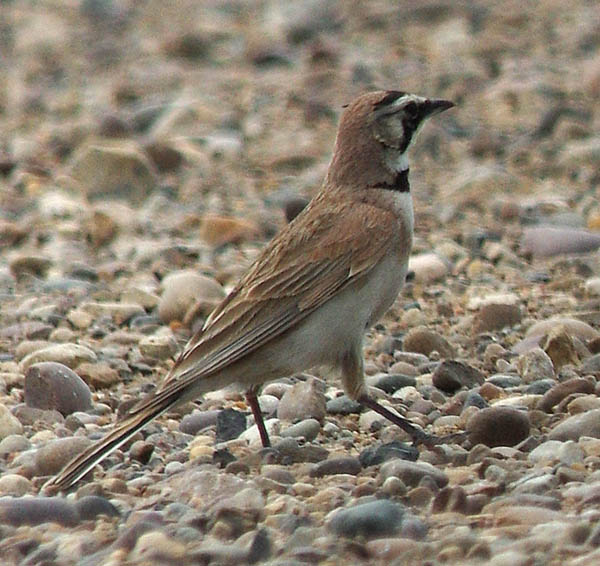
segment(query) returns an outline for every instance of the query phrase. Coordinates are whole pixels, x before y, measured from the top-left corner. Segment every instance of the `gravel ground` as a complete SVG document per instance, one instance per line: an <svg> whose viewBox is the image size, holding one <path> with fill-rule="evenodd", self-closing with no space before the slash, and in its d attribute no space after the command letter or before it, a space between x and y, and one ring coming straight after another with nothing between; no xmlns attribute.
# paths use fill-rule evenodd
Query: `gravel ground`
<svg viewBox="0 0 600 566"><path fill-rule="evenodd" d="M0 2L0 555L5 564L81 565L134 564L447 564L500 566L587 565L600 562L600 260L600 134L600 11L588 0L524 2L271 0L144 2L100 0ZM344 397L337 376L320 368L266 385L260 398L275 449L263 450L243 397L234 391L216 391L157 420L104 462L73 494L41 497L40 486L165 376L178 350L272 237L317 189L326 172L342 104L372 88L392 88L453 100L458 107L428 124L412 151L411 182L417 214L411 277L392 309L367 336L365 354L371 393L435 435L465 432L463 439L431 449L411 446L403 432Z"/></svg>

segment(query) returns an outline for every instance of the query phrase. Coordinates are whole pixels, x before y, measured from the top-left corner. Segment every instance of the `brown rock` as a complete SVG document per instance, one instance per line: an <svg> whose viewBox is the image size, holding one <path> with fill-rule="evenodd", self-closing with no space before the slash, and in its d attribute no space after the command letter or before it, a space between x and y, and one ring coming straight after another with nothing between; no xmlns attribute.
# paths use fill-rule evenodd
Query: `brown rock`
<svg viewBox="0 0 600 566"><path fill-rule="evenodd" d="M546 392L540 401L537 406L538 409L546 412L550 412L554 406L558 404L565 398L574 393L580 393L589 394L594 392L595 388L594 383L590 380L582 378L573 378L561 383L559 383Z"/></svg>
<svg viewBox="0 0 600 566"><path fill-rule="evenodd" d="M94 248L98 248L112 241L118 233L118 225L109 215L104 212L96 210L85 224L84 230L88 241Z"/></svg>
<svg viewBox="0 0 600 566"><path fill-rule="evenodd" d="M521 321L522 316L521 311L518 305L504 304L486 304L481 307L475 318L473 332L476 334L490 331L499 330L503 328L513 326Z"/></svg>
<svg viewBox="0 0 600 566"><path fill-rule="evenodd" d="M278 419L293 421L302 419L313 418L320 421L325 417L326 411L326 399L324 394L320 389L318 383L315 379L310 379L305 382L299 382L285 392L278 405L277 412Z"/></svg>
<svg viewBox="0 0 600 566"><path fill-rule="evenodd" d="M183 321L191 308L197 309L199 304L204 306L208 313L222 300L225 295L224 291L220 284L214 279L191 270L184 270L169 274L161 283L163 290L158 307L158 313L161 320L167 324L173 321Z"/></svg>
<svg viewBox="0 0 600 566"><path fill-rule="evenodd" d="M527 414L510 407L497 406L484 409L473 415L467 424L467 431L470 439L473 444L483 444L490 447L501 446L514 446L523 440L528 437L530 425Z"/></svg>
<svg viewBox="0 0 600 566"><path fill-rule="evenodd" d="M175 171L180 168L183 162L183 157L181 153L170 145L164 142L154 141L144 146L144 150L160 172L168 172Z"/></svg>
<svg viewBox="0 0 600 566"><path fill-rule="evenodd" d="M454 350L447 340L435 331L432 331L425 327L421 326L413 329L405 336L403 343L403 351L410 352L420 353L428 356L433 351L437 351L443 358L450 358L454 357Z"/></svg>
<svg viewBox="0 0 600 566"><path fill-rule="evenodd" d="M65 464L88 447L92 443L89 439L81 437L68 437L49 441L36 451L35 457L36 475L41 476L47 476L56 474L63 468Z"/></svg>
<svg viewBox="0 0 600 566"><path fill-rule="evenodd" d="M258 225L250 220L232 217L227 217L209 214L205 216L202 220L199 232L200 238L213 247L218 247L227 244L245 242L243 241L259 240L262 236L262 231Z"/></svg>
<svg viewBox="0 0 600 566"><path fill-rule="evenodd" d="M120 381L120 377L118 371L113 368L106 362L90 363L81 363L77 368L77 373L89 386L95 389L100 389L110 387Z"/></svg>
<svg viewBox="0 0 600 566"><path fill-rule="evenodd" d="M463 387L471 388L484 382L484 376L479 370L465 363L453 360L444 360L435 370L432 377L433 385L445 392L452 393Z"/></svg>
<svg viewBox="0 0 600 566"><path fill-rule="evenodd" d="M10 269L13 275L18 279L28 275L44 278L52 263L50 259L44 257L29 255L19 255L10 262Z"/></svg>
<svg viewBox="0 0 600 566"><path fill-rule="evenodd" d="M10 221L0 220L0 248L17 246L28 234L28 231L24 228Z"/></svg>
<svg viewBox="0 0 600 566"><path fill-rule="evenodd" d="M119 141L97 145L90 145L82 148L73 158L71 173L90 199L115 198L129 201L134 204L140 204L157 185L157 180L153 165L134 143L129 141Z"/></svg>
<svg viewBox="0 0 600 566"><path fill-rule="evenodd" d="M580 361L573 340L571 336L563 325L558 325L551 330L546 339L543 345L543 349L551 359L556 370L560 369L564 365L568 364L579 365Z"/></svg>

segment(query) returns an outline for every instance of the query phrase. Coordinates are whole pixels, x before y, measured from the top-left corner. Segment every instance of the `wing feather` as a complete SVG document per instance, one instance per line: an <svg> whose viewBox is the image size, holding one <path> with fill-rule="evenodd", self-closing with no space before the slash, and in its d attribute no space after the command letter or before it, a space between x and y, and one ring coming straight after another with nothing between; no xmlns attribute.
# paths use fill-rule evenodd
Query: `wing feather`
<svg viewBox="0 0 600 566"><path fill-rule="evenodd" d="M194 387L199 379L211 376L263 346L292 328L347 286L367 274L378 262L390 246L391 223L396 221L389 212L362 203L353 203L342 211L306 215L298 217L299 222L290 226L268 246L259 260L211 316L202 330L191 339L160 389L133 409L134 414L165 402L189 387ZM340 213L346 220L346 231L341 235L339 228ZM306 232L311 232L310 241L318 244L311 249L306 248Z"/></svg>

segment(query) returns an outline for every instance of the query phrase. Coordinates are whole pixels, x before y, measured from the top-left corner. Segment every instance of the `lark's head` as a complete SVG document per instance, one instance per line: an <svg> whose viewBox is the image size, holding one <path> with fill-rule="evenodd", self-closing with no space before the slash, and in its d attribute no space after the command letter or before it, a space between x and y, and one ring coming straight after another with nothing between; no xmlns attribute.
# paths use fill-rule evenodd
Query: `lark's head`
<svg viewBox="0 0 600 566"><path fill-rule="evenodd" d="M408 168L406 153L426 119L454 106L449 100L431 99L399 91L392 90L371 92L359 97L347 106L341 118L332 161L328 177L337 184L370 184L374 182L386 182L382 177L393 176L400 171Z"/></svg>

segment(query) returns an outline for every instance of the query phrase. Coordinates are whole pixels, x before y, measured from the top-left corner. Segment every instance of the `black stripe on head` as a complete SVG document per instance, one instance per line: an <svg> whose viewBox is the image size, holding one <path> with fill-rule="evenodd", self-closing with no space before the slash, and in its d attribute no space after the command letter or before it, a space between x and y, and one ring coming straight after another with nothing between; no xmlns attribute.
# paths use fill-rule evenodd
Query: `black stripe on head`
<svg viewBox="0 0 600 566"><path fill-rule="evenodd" d="M389 90L391 91L387 91L384 97L374 105L376 110L382 107L390 104L394 102L406 94L405 92L393 90Z"/></svg>

